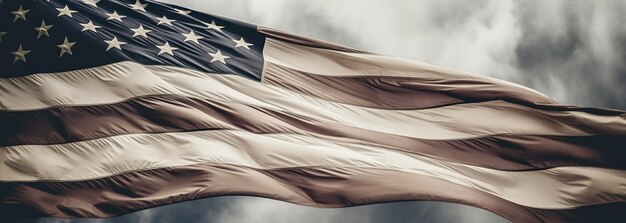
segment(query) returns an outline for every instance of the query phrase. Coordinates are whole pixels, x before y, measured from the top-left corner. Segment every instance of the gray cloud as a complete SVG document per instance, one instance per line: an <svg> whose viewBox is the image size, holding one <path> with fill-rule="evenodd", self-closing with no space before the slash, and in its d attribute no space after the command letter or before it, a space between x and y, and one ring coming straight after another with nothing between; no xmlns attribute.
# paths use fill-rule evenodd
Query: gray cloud
<svg viewBox="0 0 626 223"><path fill-rule="evenodd" d="M486 211L468 206L438 202L400 202L381 204L377 204L346 208L316 208L301 206L279 201L254 197L232 196L226 196L185 202L141 211L126 215L109 219L93 219L65 220L49 218L22 221L18 223L115 223L130 222L134 223L169 222L202 223L260 223L264 222L279 223L333 223L337 222L346 223L393 223L416 222L439 223L455 222L476 223L491 223L505 222L507 221Z"/></svg>
<svg viewBox="0 0 626 223"><path fill-rule="evenodd" d="M337 209L328 209L305 207L267 199L261 199L249 197L238 198L232 207L230 212L225 212L217 218L215 222L256 222L289 223L293 222L306 223L332 223L336 222L371 223L404 222L474 222L478 223L491 222L505 222L504 220L494 217L488 212L478 209L466 206L455 204L448 204L440 202L400 202L384 204L378 204L347 208ZM441 213L435 215L430 213Z"/></svg>
<svg viewBox="0 0 626 223"><path fill-rule="evenodd" d="M414 59L420 61L501 78L534 88L563 103L626 109L626 12L626 1L609 1L555 0L550 1L534 0L529 1L489 0L466 1L456 0L343 0L339 1L303 0L200 0L196 1L166 0L172 3L186 6L198 10L280 29L290 32L335 42L377 53ZM436 222L504 222L502 218L482 210L466 206L434 202L409 202L382 204L340 209L322 209L305 207L261 198L239 197L222 197L184 203L136 213L113 219L116 222L151 222L155 221L192 222ZM59 220L43 219L42 222L56 222Z"/></svg>
<svg viewBox="0 0 626 223"><path fill-rule="evenodd" d="M519 26L522 31L522 37L516 46L515 53L517 61L516 66L520 73L517 78L521 83L538 89L558 99L567 103L600 106L624 109L626 105L626 74L625 53L626 35L624 22L626 18L622 12L626 9L624 2L610 1L556 1L549 4L541 4L537 5L519 4L520 21Z"/></svg>

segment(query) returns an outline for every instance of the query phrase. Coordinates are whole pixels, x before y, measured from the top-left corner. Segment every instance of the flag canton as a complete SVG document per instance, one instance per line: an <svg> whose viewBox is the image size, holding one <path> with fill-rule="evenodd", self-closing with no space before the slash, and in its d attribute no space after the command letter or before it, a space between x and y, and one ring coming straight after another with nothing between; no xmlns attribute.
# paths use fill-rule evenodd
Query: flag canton
<svg viewBox="0 0 626 223"><path fill-rule="evenodd" d="M256 26L228 19L196 12L185 8L147 0L0 0L0 77L16 77L39 73L69 71L125 61L131 61L148 65L168 65L190 68L210 73L225 74L237 74L254 79L260 80L263 64L262 52L264 43L264 36L257 31Z"/></svg>

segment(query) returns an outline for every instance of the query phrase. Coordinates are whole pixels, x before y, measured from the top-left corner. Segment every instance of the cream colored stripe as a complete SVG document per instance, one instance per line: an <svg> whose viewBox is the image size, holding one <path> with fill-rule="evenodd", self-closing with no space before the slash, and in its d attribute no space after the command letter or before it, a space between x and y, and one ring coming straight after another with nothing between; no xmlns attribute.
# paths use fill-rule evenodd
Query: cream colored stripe
<svg viewBox="0 0 626 223"><path fill-rule="evenodd" d="M547 97L539 92L521 85L485 76L432 65L401 58L365 53L345 52L305 46L289 43L284 41L267 38L264 49L264 57L265 61L305 72L318 75L342 77L349 76L378 76L401 77L410 77L416 80L465 79L480 80L504 86L518 88L534 93L543 97Z"/></svg>
<svg viewBox="0 0 626 223"><path fill-rule="evenodd" d="M0 152L0 181L36 181L40 180L73 181L99 178L130 171L169 167L202 163L223 164L233 164L262 169L288 168L313 166L381 169L402 171L434 177L489 193L518 204L531 207L553 209L571 208L586 205L626 201L626 171L586 167L560 167L546 170L522 172L510 172L478 167L409 154L359 143L347 143L293 134L270 134L262 135L234 130L230 131L204 131L179 133L125 135L59 145L18 146L3 148ZM405 185L410 188L420 185Z"/></svg>
<svg viewBox="0 0 626 223"><path fill-rule="evenodd" d="M130 62L123 62L92 68L67 72L38 74L15 78L0 78L0 110L34 110L61 105L88 105L113 103L135 97L147 95L170 94L176 94L180 92L142 65Z"/></svg>
<svg viewBox="0 0 626 223"><path fill-rule="evenodd" d="M451 139L470 138L498 134L571 135L622 134L626 131L626 119L616 116L602 116L579 112L554 112L534 110L523 106L501 101L454 105L436 108L419 110L388 110L362 107L332 102L264 84L234 75L214 75L182 68L163 66L143 66L132 63L119 63L102 67L102 70L93 69L89 70L102 76L84 79L80 75L68 76L61 74L50 75L60 79L34 83L25 81L12 87L26 89L46 89L51 92L55 91L62 92L57 95L51 94L40 94L37 99L24 95L22 102L18 101L21 95L2 95L0 98L11 98L13 108L24 105L30 105L22 109L35 109L41 106L110 103L130 98L155 93L145 89L159 89L158 93L173 93L189 97L239 103L251 106L301 115L307 118L334 122L349 126L415 138L432 139ZM94 87L90 91L81 86L100 86L105 89ZM81 89L74 89L69 86L76 86ZM118 75L115 71L121 71Z"/></svg>

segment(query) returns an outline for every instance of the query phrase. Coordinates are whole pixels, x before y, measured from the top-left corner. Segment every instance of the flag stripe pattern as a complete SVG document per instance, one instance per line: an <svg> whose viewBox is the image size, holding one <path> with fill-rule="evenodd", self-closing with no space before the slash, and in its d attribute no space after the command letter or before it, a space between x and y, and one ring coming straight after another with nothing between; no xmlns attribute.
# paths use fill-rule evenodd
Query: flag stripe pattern
<svg viewBox="0 0 626 223"><path fill-rule="evenodd" d="M60 144L127 134L195 131L216 129L223 130L244 130L261 134L268 133L288 133L356 139L365 142L411 153L432 155L493 168L507 170L521 170L540 169L559 166L578 165L602 166L624 169L624 154L619 148L620 136L566 136L507 134L493 135L462 139L446 140L433 140L402 136L353 127L326 120L313 120L309 117L304 118L296 114L243 105L236 103L211 100L201 100L176 96L152 96L114 104L74 107L57 107L49 109L25 112L0 113L3 122L10 126L24 126L20 128L5 129L0 145L24 148L30 145L41 145ZM63 131L57 130L58 123L63 123ZM535 157L525 158L527 152L532 152ZM542 148L536 148L534 144L541 144ZM581 160L582 155L587 159ZM76 114L81 114L77 119ZM524 162L518 161L524 158Z"/></svg>
<svg viewBox="0 0 626 223"><path fill-rule="evenodd" d="M31 181L36 180L75 181L104 177L129 171L165 167L187 165L205 162L220 164L232 164L262 169L307 167L312 166L329 166L357 168L372 168L396 170L447 179L455 183L487 192L519 204L535 207L555 209L622 201L626 196L626 192L614 192L626 185L626 171L586 167L558 167L545 170L509 172L477 167L454 162L412 155L361 144L357 142L343 142L327 139L321 140L315 137L290 134L256 134L239 131L228 131L211 130L186 133L174 133L143 135L126 135L90 141L85 141L57 146L46 146L32 147L28 150L6 150L7 167L2 169L16 170L2 175L13 176L9 181ZM579 191L579 185L571 185L571 178L592 182L600 181L605 184ZM509 185L516 186L507 190L498 190ZM75 164L80 164L81 168L69 170ZM559 178L554 176L569 176L570 178ZM518 181L521 179L534 179L531 181ZM20 157L11 163L13 157ZM295 146L301 150L292 150ZM391 159L396 163L388 163ZM201 149L208 147L212 150Z"/></svg>
<svg viewBox="0 0 626 223"><path fill-rule="evenodd" d="M467 204L487 209L518 222L619 222L623 213L619 212L625 208L624 202L593 205L570 209L540 209L519 205L486 193L441 179L406 172L363 168L311 167L287 168L263 170L232 165L215 165L200 164L130 172L110 177L83 181L63 182L31 182L2 184L2 191L12 191L2 195L9 201L2 204L3 208L8 207L12 210L11 215L17 217L28 217L53 214L58 217L73 218L77 216L92 217L110 217L133 211L181 201L213 196L230 195L246 195L266 197L306 205L322 207L339 207L393 201L420 200L438 200ZM342 186L328 182L340 181Z"/></svg>
<svg viewBox="0 0 626 223"><path fill-rule="evenodd" d="M221 195L247 195L267 197L310 206L337 207L406 200L430 200L455 202L484 208L515 222L611 222L626 209L626 116L624 111L561 105L538 92L519 85L483 76L366 52L189 10L181 7L145 0L55 0L0 3L0 15L12 18L0 21L0 198L0 220L49 216L62 218L109 217L166 204Z"/></svg>

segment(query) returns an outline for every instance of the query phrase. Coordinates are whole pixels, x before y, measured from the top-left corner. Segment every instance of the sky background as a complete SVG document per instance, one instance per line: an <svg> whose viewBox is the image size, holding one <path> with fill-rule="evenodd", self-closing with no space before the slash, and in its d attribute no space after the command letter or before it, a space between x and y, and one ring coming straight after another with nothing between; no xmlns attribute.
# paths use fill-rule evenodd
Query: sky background
<svg viewBox="0 0 626 223"><path fill-rule="evenodd" d="M626 6L626 1L538 0L513 1L507 0L298 0L164 0L171 3L182 5L198 10L275 28L294 33L338 43L376 53L407 58L438 65L487 75L515 82L538 90L562 103L626 109Z"/></svg>
<svg viewBox="0 0 626 223"><path fill-rule="evenodd" d="M529 1L488 0L457 1L453 0L225 0L164 0L169 2L212 14L224 16L333 42L376 53L407 58L438 65L487 75L518 83L535 89L565 104L626 109L626 12L626 1L533 0ZM219 197L166 206L106 220L76 221L83 222L267 222L277 223L290 222L314 223L337 222L387 222L507 222L501 218L484 210L466 206L436 202L402 202L337 209L310 208L267 199L247 197ZM38 219L22 222L70 222L64 220Z"/></svg>

